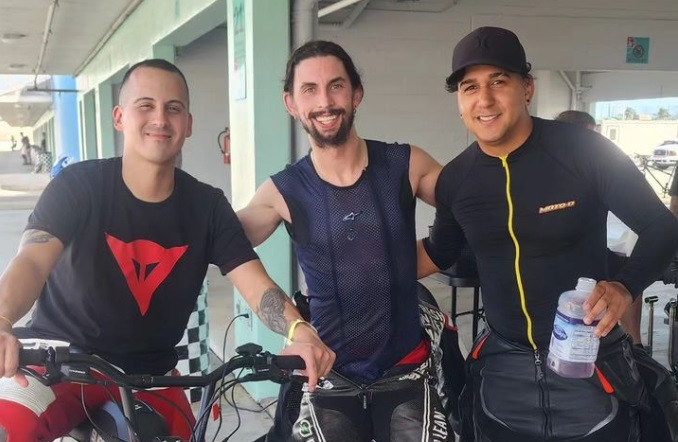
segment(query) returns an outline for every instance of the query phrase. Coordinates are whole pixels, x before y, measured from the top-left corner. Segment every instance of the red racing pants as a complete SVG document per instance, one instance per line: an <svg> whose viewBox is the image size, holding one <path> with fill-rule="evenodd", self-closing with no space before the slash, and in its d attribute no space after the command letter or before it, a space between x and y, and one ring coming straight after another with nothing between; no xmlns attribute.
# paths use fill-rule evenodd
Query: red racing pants
<svg viewBox="0 0 678 442"><path fill-rule="evenodd" d="M33 378L27 377L30 386L23 388L11 379L6 378L0 379L0 441L4 429L7 442L21 442L52 441L57 438L67 435L70 431L86 419L82 398L90 416L113 396L118 401L120 397L118 388L68 383L58 383L48 388ZM135 397L146 403L165 419L172 434L189 440L195 420L185 394L181 388L168 388L155 390L134 392Z"/></svg>

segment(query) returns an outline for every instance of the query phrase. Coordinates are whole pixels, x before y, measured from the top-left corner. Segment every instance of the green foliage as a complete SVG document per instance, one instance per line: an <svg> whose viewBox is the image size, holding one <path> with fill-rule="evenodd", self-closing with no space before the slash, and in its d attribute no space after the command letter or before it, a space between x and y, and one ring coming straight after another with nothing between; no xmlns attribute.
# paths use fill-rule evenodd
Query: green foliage
<svg viewBox="0 0 678 442"><path fill-rule="evenodd" d="M624 120L638 120L639 118L638 114L635 109L631 108L632 107L627 107L624 112Z"/></svg>
<svg viewBox="0 0 678 442"><path fill-rule="evenodd" d="M659 108L656 117L657 120L667 120L671 119L671 115L668 110L667 108L661 107L663 108Z"/></svg>

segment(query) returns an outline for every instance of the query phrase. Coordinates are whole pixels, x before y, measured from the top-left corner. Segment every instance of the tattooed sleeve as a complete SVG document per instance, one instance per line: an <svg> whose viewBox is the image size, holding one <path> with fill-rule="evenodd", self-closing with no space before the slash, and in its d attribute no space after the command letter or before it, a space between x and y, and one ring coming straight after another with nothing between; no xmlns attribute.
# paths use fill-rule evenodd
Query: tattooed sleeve
<svg viewBox="0 0 678 442"><path fill-rule="evenodd" d="M287 298L284 292L280 288L274 287L266 290L262 297L259 308L258 315L269 328L279 334L286 334L288 326L284 316L284 311Z"/></svg>
<svg viewBox="0 0 678 442"><path fill-rule="evenodd" d="M22 246L30 244L42 243L46 243L55 238L54 236L49 233L43 231L37 230L27 230L24 234L21 241Z"/></svg>

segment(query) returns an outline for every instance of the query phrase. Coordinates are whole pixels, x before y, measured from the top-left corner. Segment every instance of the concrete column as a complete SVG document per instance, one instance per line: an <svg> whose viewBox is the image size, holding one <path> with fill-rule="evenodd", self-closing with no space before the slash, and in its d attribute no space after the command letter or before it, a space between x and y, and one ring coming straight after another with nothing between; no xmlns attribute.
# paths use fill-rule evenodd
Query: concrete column
<svg viewBox="0 0 678 442"><path fill-rule="evenodd" d="M54 160L63 155L70 156L80 161L80 145L78 135L77 94L73 92L55 92L53 95L55 133L54 142L55 140ZM74 77L58 75L52 77L53 88L66 90L71 89L75 89L76 86Z"/></svg>
<svg viewBox="0 0 678 442"><path fill-rule="evenodd" d="M272 174L284 168L291 158L291 124L282 102L282 81L290 46L290 13L288 0L273 1L267 0L228 0L229 113L230 117L232 172L232 204L236 210L249 202L257 187ZM289 294L292 286L291 254L290 241L285 231L281 228L261 246L256 249L271 277ZM251 315L249 320L237 319L235 325L235 341L237 346L246 342L255 342L272 352L278 352L283 346L283 337L272 332L256 318L238 293L234 293L235 314L247 312ZM277 395L277 387L274 383L257 383L244 384L252 396L256 399Z"/></svg>

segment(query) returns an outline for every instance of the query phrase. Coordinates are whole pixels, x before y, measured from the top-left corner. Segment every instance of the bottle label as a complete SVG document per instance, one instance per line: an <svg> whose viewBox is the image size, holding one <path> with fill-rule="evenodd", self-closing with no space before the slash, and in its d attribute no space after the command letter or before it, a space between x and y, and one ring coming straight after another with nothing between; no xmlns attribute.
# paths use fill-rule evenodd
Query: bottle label
<svg viewBox="0 0 678 442"><path fill-rule="evenodd" d="M599 340L593 333L598 321L594 321L591 325L586 325L582 319L574 318L565 315L559 311L557 311L550 343L549 352L557 358L571 362L577 362L588 363L595 362L597 356L599 344Z"/></svg>

